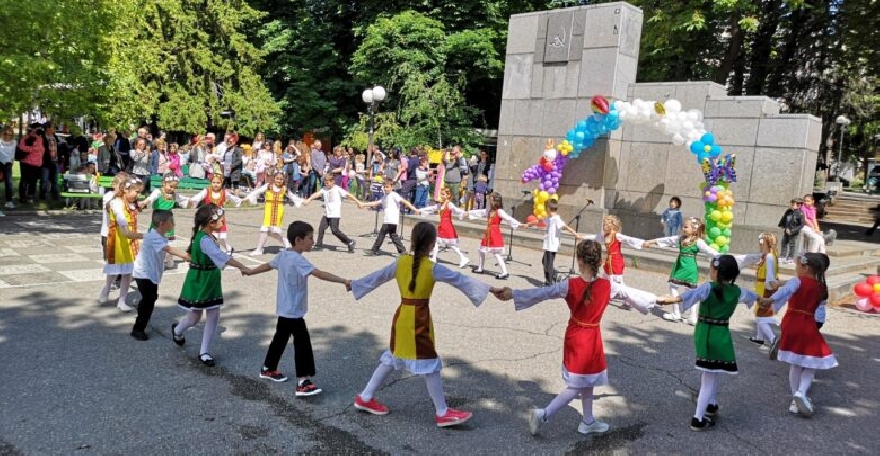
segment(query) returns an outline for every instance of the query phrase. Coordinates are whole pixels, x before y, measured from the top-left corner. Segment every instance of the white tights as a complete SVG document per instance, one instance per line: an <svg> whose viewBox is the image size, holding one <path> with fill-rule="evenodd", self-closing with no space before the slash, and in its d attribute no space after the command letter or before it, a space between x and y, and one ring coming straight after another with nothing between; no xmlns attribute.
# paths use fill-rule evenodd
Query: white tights
<svg viewBox="0 0 880 456"><path fill-rule="evenodd" d="M123 274L121 277L119 290L121 291L118 300L118 304L125 304L125 300L127 296L132 279L132 274ZM111 285L115 282L117 275L111 274L106 276L106 282L100 293L100 296L102 300L109 296Z"/></svg>
<svg viewBox="0 0 880 456"><path fill-rule="evenodd" d="M583 412L583 422L589 424L593 423L595 419L592 412L593 392L593 387L579 389L568 387L557 395L543 411L543 418L546 422L561 409L573 400L579 395L581 396Z"/></svg>
<svg viewBox="0 0 880 456"><path fill-rule="evenodd" d="M435 372L428 374L423 374L429 395L434 403L436 416L442 416L446 414L447 408L440 372ZM374 372L371 378L360 395L361 399L365 401L370 401L374 396L376 391L382 384L388 376L393 370L392 366L380 363Z"/></svg>
<svg viewBox="0 0 880 456"><path fill-rule="evenodd" d="M716 406L718 403L717 399L718 377L718 373L712 372L702 372L701 385L699 392L696 411L694 417L700 420L704 418L707 407L711 404Z"/></svg>
<svg viewBox="0 0 880 456"><path fill-rule="evenodd" d="M453 250L460 258L460 262L464 262L467 259L462 252L459 247L455 245L451 245L447 244L447 246ZM439 247L439 242L436 242L433 250L430 257L431 261L436 263Z"/></svg>
<svg viewBox="0 0 880 456"><path fill-rule="evenodd" d="M790 388L793 396L796 392L801 392L805 397L813 381L815 374L815 369L801 367L792 364L790 365L789 378Z"/></svg>
<svg viewBox="0 0 880 456"><path fill-rule="evenodd" d="M219 322L220 312L220 308L213 308L205 311L206 315L205 325L202 342L199 353L201 355L209 352L211 343L215 334ZM188 311L186 315L180 319L178 325L175 329L176 335L181 335L189 328L197 324L201 318L202 310L195 310L193 311Z"/></svg>
<svg viewBox="0 0 880 456"><path fill-rule="evenodd" d="M272 237L272 238L277 240L283 244L285 248L290 248L290 244L287 239L282 236L278 233L272 232L261 232L259 237L258 244L256 250L260 251L264 248L267 242L268 237Z"/></svg>
<svg viewBox="0 0 880 456"><path fill-rule="evenodd" d="M501 270L502 275L508 273L505 262L501 253L493 253L494 256ZM479 255L479 269L480 271L484 270L484 266L486 255L486 253L480 250Z"/></svg>
<svg viewBox="0 0 880 456"><path fill-rule="evenodd" d="M690 309L690 321L695 325L698 318L699 312L699 302L696 302ZM669 283L670 296L677 297L680 295L679 291L683 286L671 283ZM676 303L672 305L672 315L677 318L681 318L681 308L680 304Z"/></svg>
<svg viewBox="0 0 880 456"><path fill-rule="evenodd" d="M757 321L756 324L756 339L765 341L767 343L772 344L776 337L772 329L772 323L764 321Z"/></svg>

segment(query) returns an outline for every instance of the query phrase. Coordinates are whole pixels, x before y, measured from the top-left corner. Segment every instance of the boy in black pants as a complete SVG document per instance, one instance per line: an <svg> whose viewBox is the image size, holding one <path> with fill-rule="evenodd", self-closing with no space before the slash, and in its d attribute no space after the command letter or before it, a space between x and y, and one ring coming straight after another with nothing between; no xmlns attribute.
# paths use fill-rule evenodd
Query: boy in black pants
<svg viewBox="0 0 880 456"><path fill-rule="evenodd" d="M367 253L369 255L375 255L379 254L386 235L390 235L392 242L397 249L398 254L404 254L406 251L397 233L398 222L400 217L400 204L402 204L412 211L418 216L419 212L412 204L397 193L393 191L394 182L390 179L385 179L383 186L384 197L379 201L375 201L367 203L360 203L358 207L376 207L380 206L384 212L383 220L383 224L372 247Z"/></svg>
<svg viewBox="0 0 880 456"><path fill-rule="evenodd" d="M153 312L158 295L158 287L164 271L164 261L166 253L189 261L191 257L188 253L174 249L169 246L169 241L165 236L167 232L174 229L174 221L172 212L167 210L154 210L152 214L152 224L154 228L145 234L134 263L133 277L142 297L137 307L137 317L130 335L140 341L149 340L145 330ZM122 290L123 294L128 290Z"/></svg>
<svg viewBox="0 0 880 456"><path fill-rule="evenodd" d="M276 330L259 375L262 378L280 382L286 381L287 377L276 369L290 337L294 338L294 351L297 382L295 395L299 397L319 394L322 390L312 383L311 379L315 374L315 366L309 333L304 320L304 316L308 309L308 277L312 276L325 281L346 284L346 289L350 291L350 281L317 269L302 255L311 250L314 243L312 226L302 221L295 221L287 228L287 238L292 247L278 253L272 261L261 265L244 274L251 275L267 272L273 269L278 270L276 312L278 316Z"/></svg>
<svg viewBox="0 0 880 456"><path fill-rule="evenodd" d="M797 238L801 230L804 226L804 215L800 208L803 203L803 199L792 199L790 202L790 208L786 210L778 225L779 228L783 228L784 232L781 245L780 254L780 259L784 257L787 264L792 264L794 258L797 254Z"/></svg>

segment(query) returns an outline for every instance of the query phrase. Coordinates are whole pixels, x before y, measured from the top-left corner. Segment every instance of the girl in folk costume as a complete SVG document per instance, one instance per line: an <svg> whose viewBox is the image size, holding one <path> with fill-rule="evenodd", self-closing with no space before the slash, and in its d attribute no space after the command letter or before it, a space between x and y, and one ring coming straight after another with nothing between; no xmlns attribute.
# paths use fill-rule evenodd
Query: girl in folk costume
<svg viewBox="0 0 880 456"><path fill-rule="evenodd" d="M746 255L747 261L758 264L754 291L760 298L769 298L778 289L779 285L777 276L778 270L777 237L770 233L762 233L758 240L761 253L757 255ZM769 349L776 337L770 325L777 325L778 323L772 308L768 306L755 306L756 322L756 335L748 339L762 346L762 349ZM749 261L749 258L757 256L757 260Z"/></svg>
<svg viewBox="0 0 880 456"><path fill-rule="evenodd" d="M681 235L661 238L645 241L642 248L656 246L678 248L679 253L668 281L671 295L678 296L683 288L692 289L696 288L699 278L699 270L696 259L697 255L701 253L714 257L720 254L702 239L705 235L705 226L701 220L695 217L691 217L684 222ZM664 314L663 318L668 321L682 322L681 310L679 304L673 304L671 313ZM692 325L696 325L700 305L696 304L692 309L690 318L685 321Z"/></svg>
<svg viewBox="0 0 880 456"><path fill-rule="evenodd" d="M629 287L624 284L623 275L625 271L625 259L620 248L624 245L640 250L646 241L621 234L621 223L618 217L610 215L604 217L602 233L596 235L595 240L604 244L606 254L603 260L600 276L608 279L611 283L611 298L622 301L622 306L626 308L633 306L645 315L653 307L656 296L652 293Z"/></svg>
<svg viewBox="0 0 880 456"><path fill-rule="evenodd" d="M144 236L137 232L137 222L138 208L136 203L138 195L143 189L143 184L138 178L130 178L118 187L115 198L108 203L105 208L108 218L107 250L106 261L102 272L106 275L106 282L99 295L99 303L109 301L109 291L117 275L121 275L120 290L117 306L120 310L127 312L132 310L125 301L132 278L134 267L134 262L138 249L138 240Z"/></svg>
<svg viewBox="0 0 880 456"><path fill-rule="evenodd" d="M256 256L263 254L263 249L269 236L282 242L285 248L289 248L290 244L282 233L282 226L285 207L285 198L289 198L297 207L301 207L303 200L287 189L285 183L286 177L283 172L274 172L273 183L264 185L250 194L247 199L252 204L257 204L257 198L261 195L265 195L265 211L257 247L250 255Z"/></svg>
<svg viewBox="0 0 880 456"><path fill-rule="evenodd" d="M577 427L581 434L602 433L607 432L610 426L595 419L592 412L593 388L609 384L600 325L601 319L610 300L611 284L608 279L597 277L602 261L602 244L593 240L583 240L577 246L575 251L580 276L561 281L545 287L513 291L509 288L493 291L498 299L505 300L513 299L516 311L524 310L548 299L565 299L570 310L570 314L565 334L561 372L566 386L544 409L536 408L529 411L529 427L532 435L537 434L541 425L545 423L560 410L577 397L581 397L584 417Z"/></svg>
<svg viewBox="0 0 880 456"><path fill-rule="evenodd" d="M435 335L429 308L429 302L436 282L448 283L466 295L474 306L479 306L486 298L490 290L489 286L431 261L428 257L436 241L437 233L433 225L424 221L416 224L412 231L412 254L401 255L392 264L351 283L355 299L360 299L386 282L396 280L401 297L401 302L392 321L390 348L381 355L380 362L362 393L356 396L354 404L355 408L377 415L389 414L389 409L375 399L375 393L392 371L405 368L412 373L425 378L429 394L434 403L436 415L435 422L437 426L442 427L458 425L468 420L473 414L447 407L440 374L442 363L435 349Z"/></svg>
<svg viewBox="0 0 880 456"><path fill-rule="evenodd" d="M190 203L199 205L203 204L212 203L223 209L227 200L231 201L237 207L241 206L242 199L237 197L232 191L223 188L223 175L214 175L211 180L211 184L210 188L204 189L189 199ZM227 241L227 224L224 216L222 228L217 232L217 239L227 253L232 253L232 248Z"/></svg>
<svg viewBox="0 0 880 456"><path fill-rule="evenodd" d="M431 207L426 207L419 209L420 214L424 215L439 211L440 219L440 223L438 229L438 238L430 257L431 261L436 262L440 244L451 249L459 255L460 260L459 267L463 268L469 263L469 259L462 253L459 247L459 239L452 221L453 214L462 219L467 212L459 208L451 201L452 197L452 193L450 189L444 188L441 193L443 198L441 202Z"/></svg>
<svg viewBox="0 0 880 456"><path fill-rule="evenodd" d="M699 318L694 331L694 342L696 353L696 369L702 370L701 385L697 401L697 408L690 425L691 431L703 431L715 426L714 418L719 412L717 396L718 373L737 374L737 367L733 343L729 329L729 320L739 302L751 307L759 298L753 291L741 289L734 283L739 274L738 260L731 255L723 255L714 258L710 264L710 275L711 283L705 283L696 288L684 291L680 296L667 296L658 298L657 304L676 303L681 302L686 310L700 301Z"/></svg>
<svg viewBox="0 0 880 456"><path fill-rule="evenodd" d="M186 310L186 315L172 325L172 341L179 346L185 345L184 331L199 322L203 310L206 315L206 322L198 358L209 367L215 366L215 360L209 352L211 343L219 321L220 309L224 302L222 289L221 272L226 265L236 267L244 273L251 271L221 249L216 241L215 235L223 224L224 210L211 202L199 208L196 212L192 238L187 252L190 256L190 265L178 301L178 306Z"/></svg>
<svg viewBox="0 0 880 456"><path fill-rule="evenodd" d="M161 189L156 189L141 203L141 207L145 207L149 204L153 210L166 210L170 211L176 207L185 208L190 200L176 192L179 185L179 177L171 172L166 172L163 176ZM169 254L165 254L165 267L169 267L173 266L173 257ZM174 229L166 231L166 237L169 239L174 239ZM155 227L151 224L149 228L151 230Z"/></svg>
<svg viewBox="0 0 880 456"><path fill-rule="evenodd" d="M796 260L795 268L797 277L788 281L769 298L761 299L762 306L770 306L776 313L788 302L789 307L782 320L781 333L778 339L778 360L790 364L789 381L793 399L788 412L812 416L813 406L807 394L815 375L816 370L830 369L838 366L838 362L820 332L816 316L823 312L829 295L824 276L830 264L828 256L821 253L802 253Z"/></svg>
<svg viewBox="0 0 880 456"><path fill-rule="evenodd" d="M503 280L507 279L509 276L502 254L504 253L504 240L500 228L502 220L507 222L511 227L515 229L519 227L520 223L503 210L503 201L502 196L496 192L489 195L488 209L473 210L468 212L469 218L487 218L487 225L484 234L481 240L479 251L479 265L473 268L474 273L483 273L485 258L487 253L493 254L501 270L501 274L496 274L496 279Z"/></svg>

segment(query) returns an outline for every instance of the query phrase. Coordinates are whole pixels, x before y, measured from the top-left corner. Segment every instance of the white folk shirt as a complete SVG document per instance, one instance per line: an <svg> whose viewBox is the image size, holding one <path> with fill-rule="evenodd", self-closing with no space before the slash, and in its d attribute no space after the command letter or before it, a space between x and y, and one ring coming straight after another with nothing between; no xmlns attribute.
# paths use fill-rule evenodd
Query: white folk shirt
<svg viewBox="0 0 880 456"><path fill-rule="evenodd" d="M543 240L542 250L557 253L560 245L560 237L562 229L567 225L565 223L558 214L551 216L546 222L547 224L547 232Z"/></svg>
<svg viewBox="0 0 880 456"><path fill-rule="evenodd" d="M403 198L397 193L393 191L383 197L381 204L384 212L383 220L383 224L397 225L399 223L400 213L400 205L403 200Z"/></svg>
<svg viewBox="0 0 880 456"><path fill-rule="evenodd" d="M325 208L325 216L328 218L341 218L341 212L342 200L348 197L348 195L346 191L340 187L335 185L329 189L323 189L321 190Z"/></svg>
<svg viewBox="0 0 880 456"><path fill-rule="evenodd" d="M154 230L150 230L144 236L136 258L134 263L133 278L138 279L147 279L159 286L164 269L164 259L165 255L164 250L168 245L169 241L165 237Z"/></svg>

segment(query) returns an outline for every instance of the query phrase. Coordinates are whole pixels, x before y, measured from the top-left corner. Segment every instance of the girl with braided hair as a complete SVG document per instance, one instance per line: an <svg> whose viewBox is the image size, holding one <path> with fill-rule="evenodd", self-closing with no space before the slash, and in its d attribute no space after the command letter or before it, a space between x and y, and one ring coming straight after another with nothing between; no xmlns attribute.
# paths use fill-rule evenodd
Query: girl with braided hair
<svg viewBox="0 0 880 456"><path fill-rule="evenodd" d="M485 259L487 254L493 254L501 272L494 277L499 280L506 280L509 276L503 256L505 246L500 227L502 220L515 229L521 226L519 222L503 210L503 199L500 193L494 192L488 196L488 209L473 210L468 212L469 219L486 218L487 222L486 228L479 247L479 265L472 268L474 273L482 274L484 270Z"/></svg>
<svg viewBox="0 0 880 456"><path fill-rule="evenodd" d="M797 277L788 281L770 297L761 300L762 307L772 307L773 312L777 312L788 302L788 309L782 320L781 333L777 340L778 350L777 360L790 364L789 381L793 399L789 408L790 413L797 413L809 417L813 415L813 406L807 394L817 370L831 369L838 366L838 362L820 332L820 322L824 322L825 306L829 295L824 275L830 264L829 257L823 253L801 253L796 260L796 271Z"/></svg>
<svg viewBox="0 0 880 456"><path fill-rule="evenodd" d="M351 286L355 299L360 299L386 282L396 280L401 297L401 303L392 320L390 348L381 355L380 362L362 393L355 397L354 408L376 415L385 415L389 413L389 409L377 401L374 394L393 370L405 369L425 378L429 394L435 405L435 424L440 427L454 426L465 422L473 415L469 412L457 410L447 407L440 374L442 363L435 349L435 335L429 308L429 302L436 282L448 283L466 295L474 306L479 306L486 298L490 290L489 286L429 260L437 238L436 228L430 223L422 221L416 224L411 231L411 254L403 254L387 266L358 280L352 282Z"/></svg>
<svg viewBox="0 0 880 456"><path fill-rule="evenodd" d="M686 310L699 303L699 316L694 332L694 342L696 353L695 367L702 372L701 385L697 401L697 408L690 425L691 431L703 431L713 427L715 423L714 418L719 412L717 396L718 373L737 374L737 368L734 347L729 328L729 319L736 309L737 304L742 303L750 308L760 297L752 291L742 289L734 283L740 272L737 259L731 255L720 255L710 262L710 282L685 291L679 296L669 295L657 299L658 304L681 303L682 310Z"/></svg>
<svg viewBox="0 0 880 456"><path fill-rule="evenodd" d="M592 412L593 388L608 384L607 372L602 338L599 324L611 297L611 283L607 278L598 277L603 260L602 243L589 239L580 242L576 248L576 258L580 275L545 287L522 290L512 290L508 288L493 291L499 300L513 300L516 311L524 310L548 299L565 299L571 312L565 334L563 361L561 369L566 388L561 392L544 408L531 409L529 413L529 427L532 435L536 435L541 425L545 423L556 413L577 397L581 397L583 408L583 418L578 427L578 432L583 434L602 433L608 431L609 425L595 419Z"/></svg>

